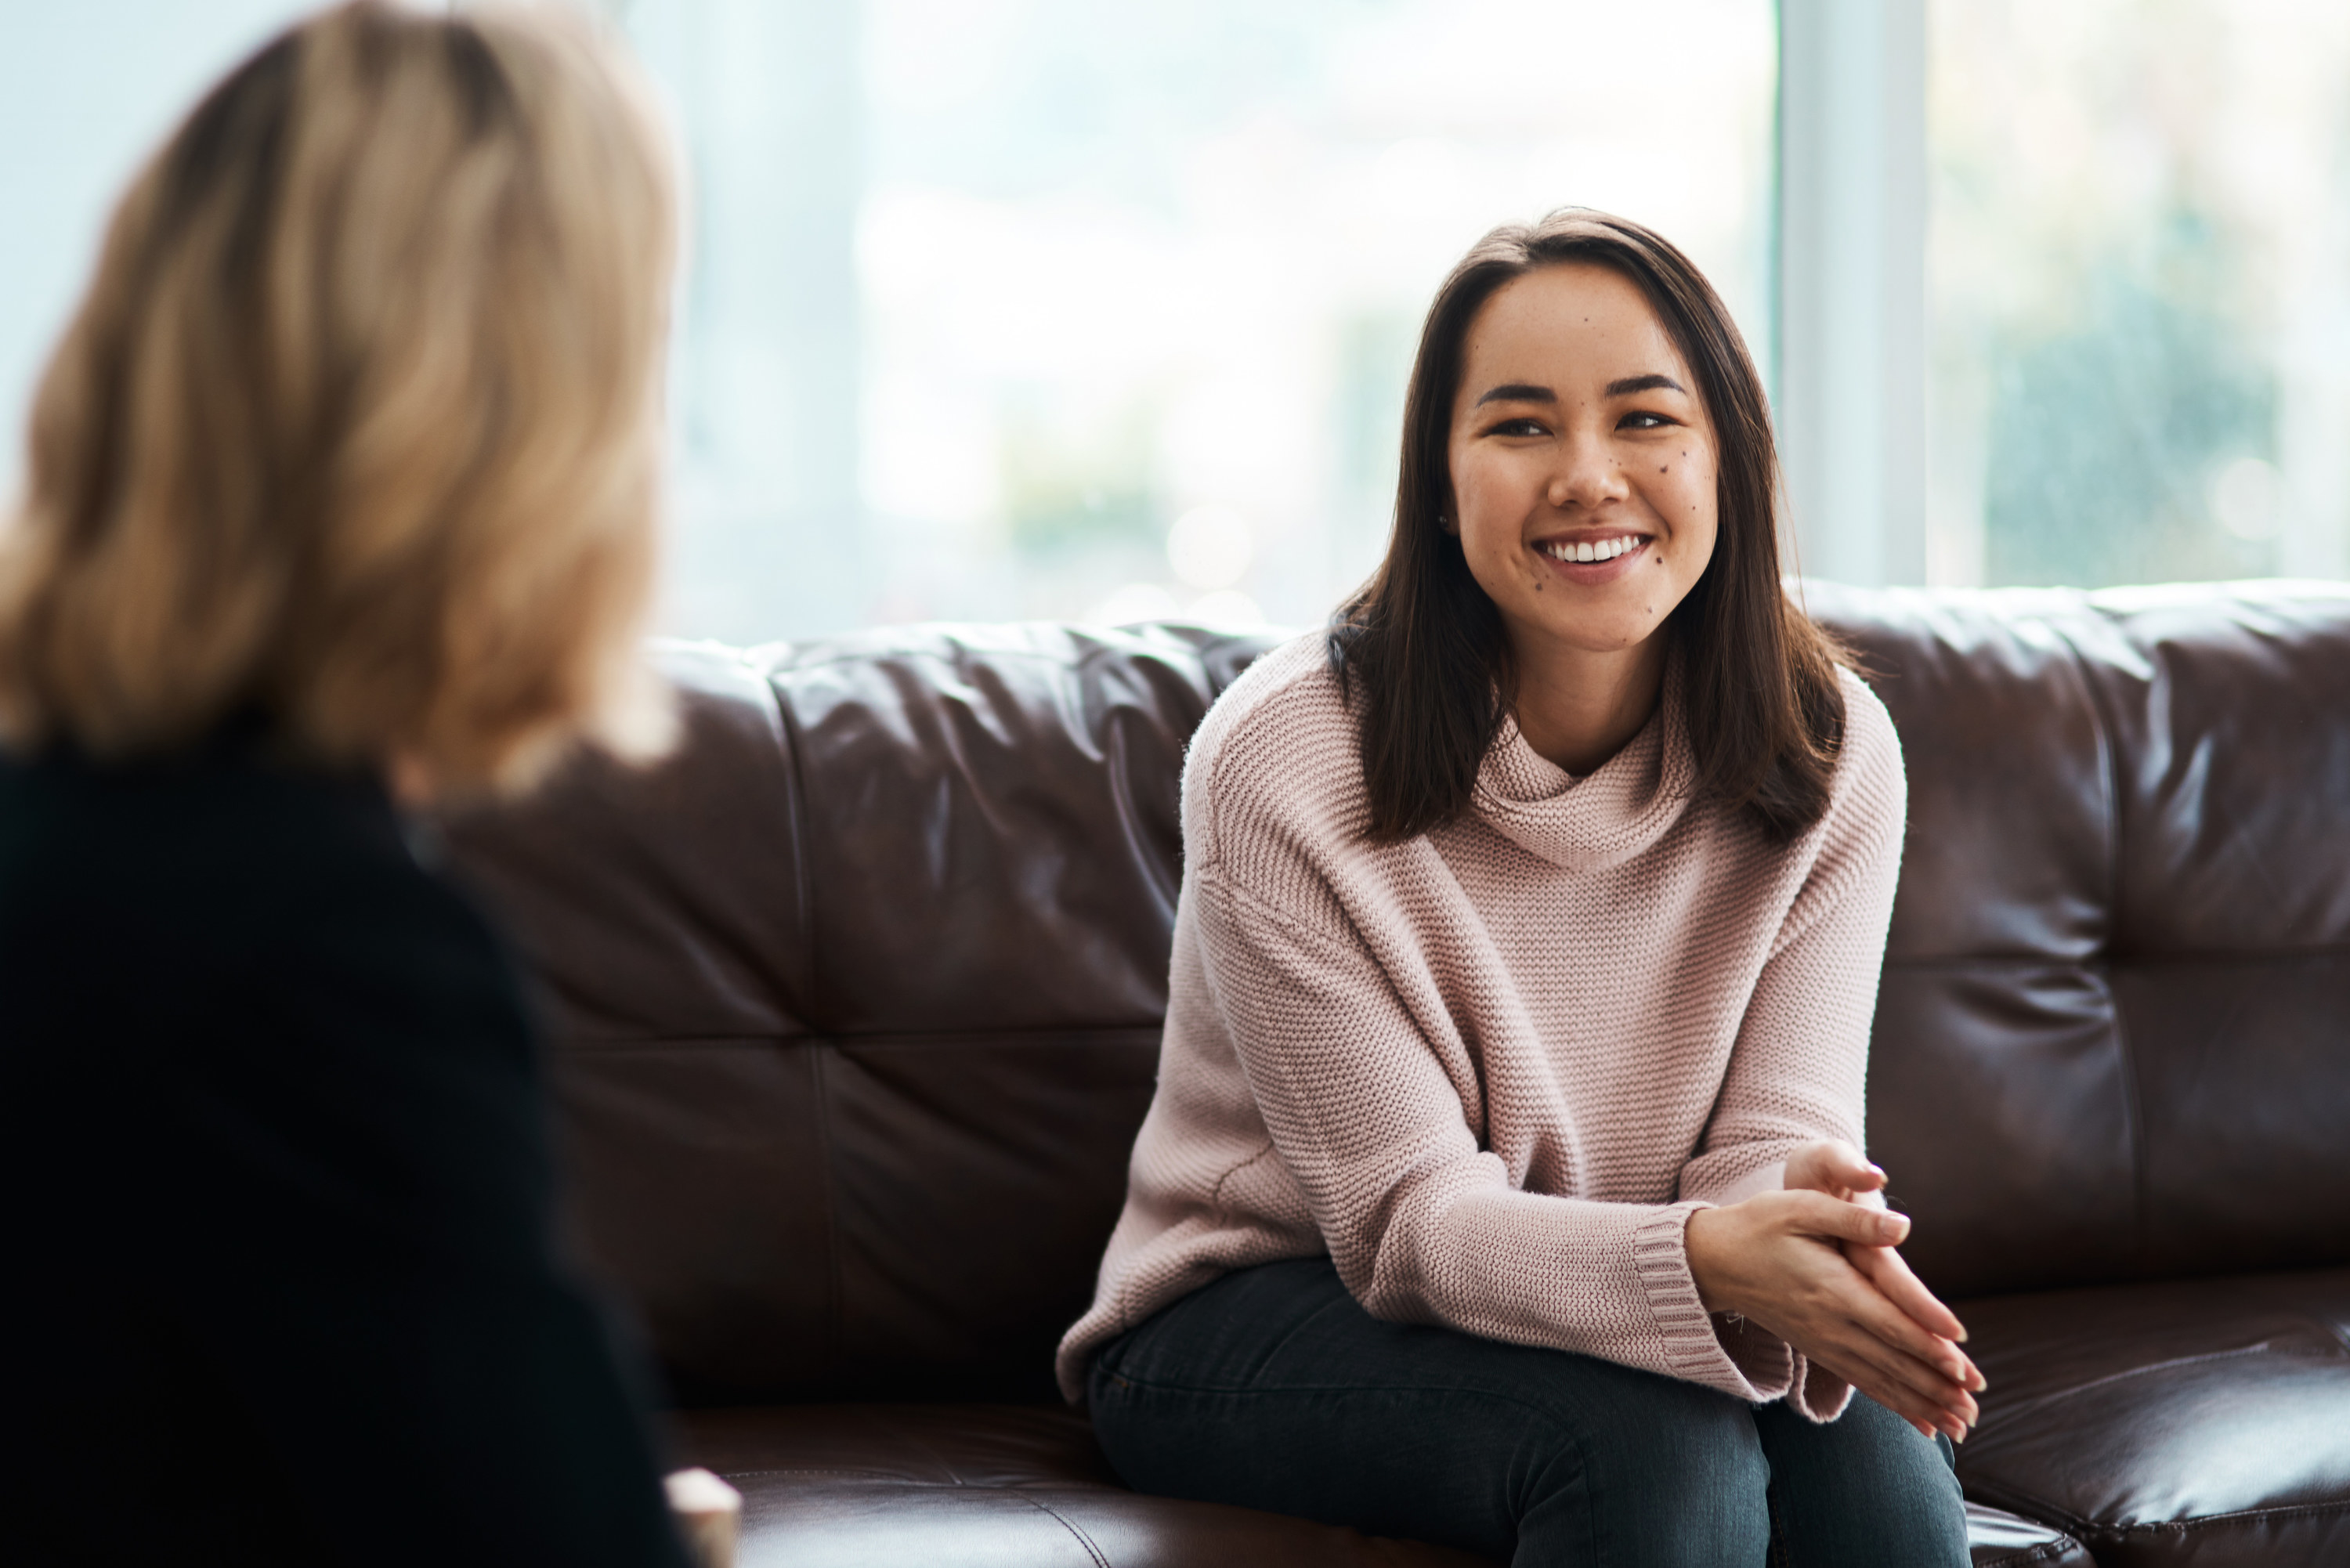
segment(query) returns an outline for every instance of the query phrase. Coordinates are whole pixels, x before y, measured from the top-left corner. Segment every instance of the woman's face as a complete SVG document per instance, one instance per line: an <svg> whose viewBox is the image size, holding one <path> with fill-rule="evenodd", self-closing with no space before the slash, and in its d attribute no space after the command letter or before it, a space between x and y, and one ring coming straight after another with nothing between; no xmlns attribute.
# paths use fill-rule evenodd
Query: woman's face
<svg viewBox="0 0 2350 1568"><path fill-rule="evenodd" d="M1506 283L1479 309L1469 328L1449 444L1453 517L1471 573L1497 607L1522 662L1538 668L1547 655L1622 653L1648 640L1706 569L1717 536L1716 437L1688 367L1640 289L1617 271L1574 263L1541 267Z"/></svg>

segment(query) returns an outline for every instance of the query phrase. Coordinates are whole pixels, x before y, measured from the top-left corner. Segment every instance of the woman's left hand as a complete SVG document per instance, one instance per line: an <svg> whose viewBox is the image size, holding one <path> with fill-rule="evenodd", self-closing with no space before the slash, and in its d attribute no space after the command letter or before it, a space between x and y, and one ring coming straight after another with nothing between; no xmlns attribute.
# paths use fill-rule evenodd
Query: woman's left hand
<svg viewBox="0 0 2350 1568"><path fill-rule="evenodd" d="M1787 1162L1782 1186L1786 1189L1813 1190L1873 1209L1887 1208L1883 1193L1888 1180L1885 1172L1841 1140L1823 1140L1802 1147ZM1882 1293L1921 1328L1956 1345L1967 1340L1967 1331L1955 1314L1926 1288L1893 1247L1845 1242L1841 1248L1854 1266L1873 1282ZM1973 1389L1981 1388L1981 1374L1960 1352Z"/></svg>

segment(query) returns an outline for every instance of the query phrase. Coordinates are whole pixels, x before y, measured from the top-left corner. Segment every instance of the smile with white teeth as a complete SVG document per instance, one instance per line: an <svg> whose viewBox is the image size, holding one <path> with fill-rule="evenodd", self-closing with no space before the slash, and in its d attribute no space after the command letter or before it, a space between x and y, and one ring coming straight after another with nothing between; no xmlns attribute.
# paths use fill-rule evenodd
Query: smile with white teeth
<svg viewBox="0 0 2350 1568"><path fill-rule="evenodd" d="M1536 546L1544 553L1563 562L1585 562L1606 561L1630 551L1644 542L1640 535L1627 535L1594 542L1551 541Z"/></svg>

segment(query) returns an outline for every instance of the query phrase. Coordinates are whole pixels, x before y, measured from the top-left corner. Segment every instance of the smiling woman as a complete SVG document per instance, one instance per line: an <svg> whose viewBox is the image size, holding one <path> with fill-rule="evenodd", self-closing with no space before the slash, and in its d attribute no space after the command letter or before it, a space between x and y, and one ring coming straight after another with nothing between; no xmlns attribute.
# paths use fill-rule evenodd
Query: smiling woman
<svg viewBox="0 0 2350 1568"><path fill-rule="evenodd" d="M1366 686L1363 748L1374 834L1402 839L1461 812L1506 706L1539 753L1577 773L1612 754L1655 705L1669 645L1682 647L1698 788L1783 839L1812 825L1823 808L1844 712L1834 648L1780 590L1776 472L1766 396L1732 320L1701 275L1675 247L1638 224L1570 209L1537 228L1496 230L1459 264L1433 304L1409 392L1395 532L1381 568L1339 614L1329 644L1342 680ZM1579 570L1584 545L1614 550L1615 570ZM1682 636L1651 637L1669 615Z"/></svg>
<svg viewBox="0 0 2350 1568"><path fill-rule="evenodd" d="M1900 850L1907 794L1890 720L1779 587L1775 461L1760 383L1721 301L1678 249L1632 223L1574 211L1492 234L1452 272L1429 313L1409 388L1395 524L1385 564L1320 635L1272 652L1225 693L1193 740L1183 786L1185 868L1159 1082L1092 1309L1063 1343L1064 1388L1090 1401L1105 1451L1136 1487L1453 1543L1516 1563L1964 1563L1968 1548L1949 1446L1978 1416L1963 1328L1893 1251L1908 1222L1883 1210L1884 1173L1859 1154L1866 1044Z"/></svg>
<svg viewBox="0 0 2350 1568"><path fill-rule="evenodd" d="M1653 710L1666 645L1653 634L1706 570L1717 538L1715 439L1703 405L1687 389L1695 379L1638 287L1619 272L1594 264L1560 264L1537 270L1499 289L1473 319L1448 445L1458 513L1441 524L1459 538L1471 576L1495 605L1518 662L1517 720L1531 746L1571 773L1588 773L1616 753Z"/></svg>

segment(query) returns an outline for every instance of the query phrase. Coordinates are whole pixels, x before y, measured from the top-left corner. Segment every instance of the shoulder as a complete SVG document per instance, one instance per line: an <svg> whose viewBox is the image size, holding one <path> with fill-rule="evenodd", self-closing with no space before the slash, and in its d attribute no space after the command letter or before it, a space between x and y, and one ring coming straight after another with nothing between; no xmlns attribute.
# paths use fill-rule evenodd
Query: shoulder
<svg viewBox="0 0 2350 1568"><path fill-rule="evenodd" d="M1316 835L1341 833L1362 819L1364 792L1357 726L1327 655L1325 636L1318 630L1286 642L1258 659L1214 702L1188 747L1183 779L1183 815L1188 846L1211 854L1223 836L1272 826L1274 820Z"/></svg>
<svg viewBox="0 0 2350 1568"><path fill-rule="evenodd" d="M1278 645L1255 660L1213 702L1194 735L1188 755L1188 765L1213 764L1227 753L1245 753L1259 747L1285 745L1301 737L1341 739L1350 745L1353 729L1343 693L1328 659L1325 635L1317 629Z"/></svg>
<svg viewBox="0 0 2350 1568"><path fill-rule="evenodd" d="M313 961L351 969L423 970L441 979L455 979L465 971L495 971L504 961L497 943L472 905L433 869L434 843L403 820L376 780L256 763L224 783L202 840L190 844L188 870L232 857L247 867L235 912L253 935L272 949L298 950Z"/></svg>
<svg viewBox="0 0 2350 1568"><path fill-rule="evenodd" d="M352 999L411 991L420 1001L433 994L503 995L512 986L499 945L468 902L419 862L384 792L369 778L286 767L224 747L188 756L116 766L58 754L0 766L0 969L35 961L41 951L79 948L144 977L143 1007L206 1006L205 998L309 991Z"/></svg>
<svg viewBox="0 0 2350 1568"><path fill-rule="evenodd" d="M473 902L441 874L437 837L403 822L379 791L368 785L322 786L315 780L285 781L284 818L272 838L255 841L273 909L256 913L255 957L264 962L263 981L289 1012L355 1046L375 1041L400 1053L466 1057L487 1048L512 1065L522 1061L529 1035L519 980L504 943Z"/></svg>
<svg viewBox="0 0 2350 1568"><path fill-rule="evenodd" d="M1889 835L1897 844L1906 820L1906 774L1898 731L1883 703L1865 680L1850 670L1838 668L1837 676L1845 706L1845 724L1831 786L1827 820L1839 826L1845 833L1879 841Z"/></svg>
<svg viewBox="0 0 2350 1568"><path fill-rule="evenodd" d="M1890 903L1898 874L1907 815L1906 779L1898 733L1882 702L1858 675L1840 668L1838 677L1846 710L1844 731L1831 780L1827 807L1820 821L1787 848L1801 875L1797 893L1773 947L1783 950L1829 910L1856 898Z"/></svg>

